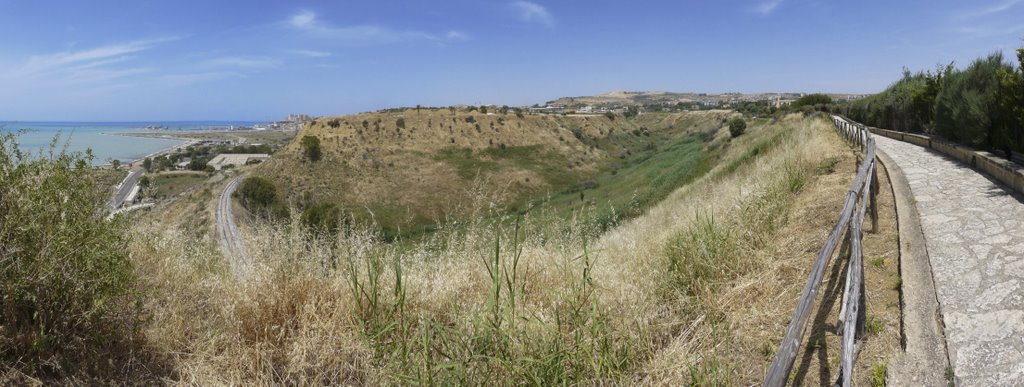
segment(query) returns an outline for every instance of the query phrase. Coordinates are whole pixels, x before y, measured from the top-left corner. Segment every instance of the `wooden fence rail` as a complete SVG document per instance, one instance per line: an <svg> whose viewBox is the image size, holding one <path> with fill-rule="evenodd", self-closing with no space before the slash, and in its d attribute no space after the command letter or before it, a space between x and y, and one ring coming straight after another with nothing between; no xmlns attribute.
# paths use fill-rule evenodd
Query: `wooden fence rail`
<svg viewBox="0 0 1024 387"><path fill-rule="evenodd" d="M864 313L863 264L861 242L864 217L869 207L872 220L872 229L877 231L877 206L876 198L878 186L874 140L866 127L840 116L831 117L835 127L847 142L860 148L866 156L858 167L858 172L848 192L839 218L818 254L776 355L766 374L763 385L768 387L783 386L787 381L802 342L807 322L827 267L839 244L842 233L846 229L850 250L843 300L839 318L843 336L842 344L841 373L836 385L851 386L853 366L856 356L856 335L863 330Z"/></svg>

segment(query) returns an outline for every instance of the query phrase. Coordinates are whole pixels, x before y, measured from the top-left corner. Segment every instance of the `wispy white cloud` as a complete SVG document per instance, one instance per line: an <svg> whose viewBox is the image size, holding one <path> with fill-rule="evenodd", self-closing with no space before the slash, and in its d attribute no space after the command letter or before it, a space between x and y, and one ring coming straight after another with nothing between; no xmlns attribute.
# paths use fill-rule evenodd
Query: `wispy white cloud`
<svg viewBox="0 0 1024 387"><path fill-rule="evenodd" d="M552 14L542 5L528 1L521 0L510 3L510 8L512 8L518 18L523 21L529 23L536 23L544 25L550 28L555 26L555 20Z"/></svg>
<svg viewBox="0 0 1024 387"><path fill-rule="evenodd" d="M754 11L762 15L770 15L782 4L783 0L768 0L759 3L754 7Z"/></svg>
<svg viewBox="0 0 1024 387"><path fill-rule="evenodd" d="M310 58L325 58L333 55L329 52L322 51L303 49L293 49L288 51L293 54Z"/></svg>
<svg viewBox="0 0 1024 387"><path fill-rule="evenodd" d="M303 10L293 15L289 20L289 22L293 27L301 29L311 29L317 27L317 23L316 18L317 16L315 12L307 10Z"/></svg>
<svg viewBox="0 0 1024 387"><path fill-rule="evenodd" d="M290 16L284 24L291 28L318 37L343 41L365 43L392 43L404 41L422 40L431 41L441 41L448 39L447 35L441 36L435 34L419 31L401 30L385 26L367 24L344 26L338 26L322 21L315 11L304 10Z"/></svg>
<svg viewBox="0 0 1024 387"><path fill-rule="evenodd" d="M1024 1L1024 0L1005 0L999 3L991 4L981 8L971 10L963 11L954 16L959 19L971 19L978 18L995 14L1005 11Z"/></svg>
<svg viewBox="0 0 1024 387"><path fill-rule="evenodd" d="M134 57L129 55L151 49L158 44L179 39L177 36L157 39L140 40L103 46L77 51L66 51L55 53L31 56L16 72L20 76L30 76L50 71L99 67L128 60Z"/></svg>
<svg viewBox="0 0 1024 387"><path fill-rule="evenodd" d="M156 67L140 63L139 59L145 51L152 49L163 43L180 39L180 37L165 37L163 38L138 40L85 48L76 49L77 44L67 45L63 51L33 55L12 61L9 65L0 67L0 79L9 90L29 91L40 88L48 88L52 90L60 90L64 93L71 93L75 90L104 89L112 85L134 84L135 81L151 76L159 71Z"/></svg>
<svg viewBox="0 0 1024 387"><path fill-rule="evenodd" d="M232 67L250 69L254 69L276 67L281 62L272 58L260 57L226 56L211 59L204 62L207 65L221 67Z"/></svg>

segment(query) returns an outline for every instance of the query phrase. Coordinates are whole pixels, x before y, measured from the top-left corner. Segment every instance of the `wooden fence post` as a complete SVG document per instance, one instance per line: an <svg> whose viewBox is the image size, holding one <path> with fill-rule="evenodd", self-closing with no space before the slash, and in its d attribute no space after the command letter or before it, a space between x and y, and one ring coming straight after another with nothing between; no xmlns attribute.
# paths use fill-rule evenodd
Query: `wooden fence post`
<svg viewBox="0 0 1024 387"><path fill-rule="evenodd" d="M877 172L877 166L873 171L871 178L870 201L870 214L872 221L872 233L877 233L879 220L878 218L877 197L879 186L879 182ZM877 164L877 160L873 161Z"/></svg>

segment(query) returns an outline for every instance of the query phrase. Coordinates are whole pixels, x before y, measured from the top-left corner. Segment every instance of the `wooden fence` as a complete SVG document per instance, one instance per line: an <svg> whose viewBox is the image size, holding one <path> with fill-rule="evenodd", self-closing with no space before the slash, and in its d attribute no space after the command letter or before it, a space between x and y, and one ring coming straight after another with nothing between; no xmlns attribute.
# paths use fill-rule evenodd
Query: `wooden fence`
<svg viewBox="0 0 1024 387"><path fill-rule="evenodd" d="M864 321L864 305L862 241L862 227L866 212L870 209L873 231L877 231L877 208L876 199L878 184L876 169L875 142L871 134L865 126L842 117L832 115L832 121L839 133L851 144L860 148L865 157L859 165L857 174L848 192L839 218L818 255L781 343L764 379L764 386L783 386L787 381L802 342L807 322L827 267L839 244L843 230L847 231L850 255L847 265L847 272L838 326L842 326L841 376L836 385L851 386L853 366L857 354L855 337L863 331Z"/></svg>

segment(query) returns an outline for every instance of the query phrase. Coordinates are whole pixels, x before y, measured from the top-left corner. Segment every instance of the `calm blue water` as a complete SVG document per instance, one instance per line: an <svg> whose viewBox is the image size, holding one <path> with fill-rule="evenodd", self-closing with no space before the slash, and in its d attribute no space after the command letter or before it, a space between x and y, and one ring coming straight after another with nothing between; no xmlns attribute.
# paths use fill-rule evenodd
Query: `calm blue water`
<svg viewBox="0 0 1024 387"><path fill-rule="evenodd" d="M151 125L165 126L172 130L189 131L214 129L232 126L251 126L257 122L215 121L203 122L0 122L0 132L16 132L20 130L27 130L16 139L21 149L35 152L48 150L54 137L59 134L58 148L68 144L67 150L83 152L87 149L91 149L95 157L94 164L106 164L115 159L128 162L140 159L152 153L185 143L180 140L145 138L110 135L110 133L150 132L143 129Z"/></svg>

